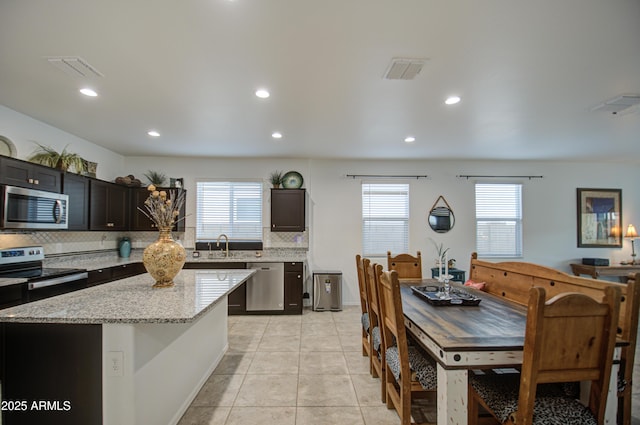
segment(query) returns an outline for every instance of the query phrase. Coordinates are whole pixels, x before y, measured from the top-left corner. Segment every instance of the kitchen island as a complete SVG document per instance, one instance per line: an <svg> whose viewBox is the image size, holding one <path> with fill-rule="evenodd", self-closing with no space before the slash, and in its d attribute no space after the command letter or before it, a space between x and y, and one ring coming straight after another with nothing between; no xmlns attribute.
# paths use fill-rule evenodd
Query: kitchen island
<svg viewBox="0 0 640 425"><path fill-rule="evenodd" d="M148 273L0 311L3 336L2 361L4 401L26 401L26 409L3 412L3 425L46 423L125 425L130 424L176 424L227 349L227 295L254 274L254 270L205 270L182 270L175 279L176 284L173 288L152 289L153 280ZM33 408L33 400L48 402L50 410Z"/></svg>

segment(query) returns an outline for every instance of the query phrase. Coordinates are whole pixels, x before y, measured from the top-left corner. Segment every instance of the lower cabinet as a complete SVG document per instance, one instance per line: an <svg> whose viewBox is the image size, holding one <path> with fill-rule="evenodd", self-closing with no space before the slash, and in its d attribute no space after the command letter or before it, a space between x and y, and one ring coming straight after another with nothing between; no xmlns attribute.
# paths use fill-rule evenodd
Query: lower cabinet
<svg viewBox="0 0 640 425"><path fill-rule="evenodd" d="M102 269L88 270L88 286L93 286L105 283L112 281L112 268L100 268Z"/></svg>
<svg viewBox="0 0 640 425"><path fill-rule="evenodd" d="M228 314L233 315L246 314L246 283L244 283L231 292L228 296Z"/></svg>
<svg viewBox="0 0 640 425"><path fill-rule="evenodd" d="M303 300L304 263L300 262L289 262L284 264L285 268L284 287L284 314L302 314Z"/></svg>
<svg viewBox="0 0 640 425"><path fill-rule="evenodd" d="M147 271L142 263L129 263L116 266L92 270L88 270L88 286L93 286L110 282L116 280L121 279L145 273Z"/></svg>

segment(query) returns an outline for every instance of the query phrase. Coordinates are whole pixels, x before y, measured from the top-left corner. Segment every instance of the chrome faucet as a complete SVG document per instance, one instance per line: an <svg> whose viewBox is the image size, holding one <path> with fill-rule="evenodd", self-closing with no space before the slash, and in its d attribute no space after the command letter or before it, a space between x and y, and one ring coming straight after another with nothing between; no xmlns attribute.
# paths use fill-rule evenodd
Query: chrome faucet
<svg viewBox="0 0 640 425"><path fill-rule="evenodd" d="M209 248L208 258L213 258L213 252L211 250L211 242L208 242L208 250Z"/></svg>
<svg viewBox="0 0 640 425"><path fill-rule="evenodd" d="M220 234L217 239L216 246L217 247L219 247L221 238L224 237L225 239L225 258L228 258L229 256L229 240L226 234Z"/></svg>

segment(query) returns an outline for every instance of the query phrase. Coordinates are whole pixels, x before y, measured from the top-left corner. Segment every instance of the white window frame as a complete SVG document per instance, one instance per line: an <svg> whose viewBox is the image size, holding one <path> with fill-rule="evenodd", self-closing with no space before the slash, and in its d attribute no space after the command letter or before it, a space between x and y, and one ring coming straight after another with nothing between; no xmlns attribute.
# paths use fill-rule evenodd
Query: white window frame
<svg viewBox="0 0 640 425"><path fill-rule="evenodd" d="M363 181L361 186L362 206L362 251L364 256L373 257L386 257L386 251L399 252L408 252L409 236L410 205L409 200L411 186L407 183L372 183ZM383 227L390 228L385 231Z"/></svg>
<svg viewBox="0 0 640 425"><path fill-rule="evenodd" d="M477 182L475 186L476 232L476 251L479 257L490 258L523 258L522 193L523 183L513 182L503 182L497 183Z"/></svg>
<svg viewBox="0 0 640 425"><path fill-rule="evenodd" d="M230 241L263 241L263 222L264 192L262 180L196 180L196 229L195 233L196 242L216 240L221 233L227 235ZM254 224L245 226L241 224L242 212L237 209L243 199L250 199L250 204L254 209L250 222ZM207 213L210 217L205 217L204 190L207 185L211 186L213 191L218 189L218 193L210 192L211 196L221 196L220 200L210 199L211 204ZM225 200L224 186L228 186L229 193ZM246 197L241 196L243 190L247 190ZM215 211L221 205L222 209ZM259 201L258 205L251 204ZM229 221L223 221L226 217Z"/></svg>

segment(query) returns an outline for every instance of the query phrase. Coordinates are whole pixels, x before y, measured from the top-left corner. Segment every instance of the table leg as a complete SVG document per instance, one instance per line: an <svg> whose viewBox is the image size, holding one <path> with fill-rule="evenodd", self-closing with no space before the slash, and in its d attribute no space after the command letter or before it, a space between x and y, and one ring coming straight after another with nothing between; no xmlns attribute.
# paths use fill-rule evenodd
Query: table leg
<svg viewBox="0 0 640 425"><path fill-rule="evenodd" d="M468 371L464 369L449 370L445 369L438 363L437 368L437 379L438 383L437 390L437 423L451 425L467 425L468 421Z"/></svg>

